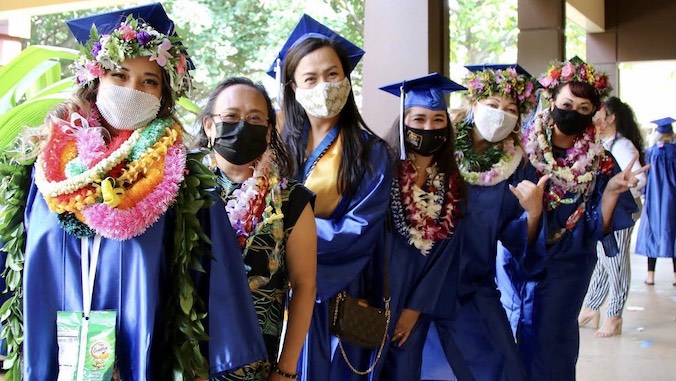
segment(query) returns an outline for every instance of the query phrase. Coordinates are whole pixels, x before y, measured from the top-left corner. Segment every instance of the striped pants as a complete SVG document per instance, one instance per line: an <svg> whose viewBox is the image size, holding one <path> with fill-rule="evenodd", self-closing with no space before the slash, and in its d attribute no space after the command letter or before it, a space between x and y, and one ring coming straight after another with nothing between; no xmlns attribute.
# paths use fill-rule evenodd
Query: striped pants
<svg viewBox="0 0 676 381"><path fill-rule="evenodd" d="M590 283L584 302L584 306L593 310L599 310L610 290L610 298L608 302L607 316L612 317L621 315L628 296L629 287L631 275L630 260L630 244L632 227L614 232L619 251L617 255L613 257L607 257L600 242L597 245L597 251L598 261L592 276Z"/></svg>

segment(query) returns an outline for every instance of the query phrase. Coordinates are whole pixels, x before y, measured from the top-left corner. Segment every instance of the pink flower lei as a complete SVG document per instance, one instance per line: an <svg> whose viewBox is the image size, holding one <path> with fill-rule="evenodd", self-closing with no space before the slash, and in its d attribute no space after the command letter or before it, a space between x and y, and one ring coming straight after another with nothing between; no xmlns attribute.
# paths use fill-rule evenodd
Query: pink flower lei
<svg viewBox="0 0 676 381"><path fill-rule="evenodd" d="M598 132L593 124L589 125L582 136L575 139L574 145L566 150L565 157L556 159L552 152L551 136L554 124L548 110L537 115L527 138L526 151L532 164L540 175L552 174L549 184L549 189L544 198L549 211L561 204L569 204L575 202L584 193L595 178L600 160L605 156ZM564 199L565 194L569 192L575 194L572 198Z"/></svg>
<svg viewBox="0 0 676 381"><path fill-rule="evenodd" d="M254 169L253 176L246 180L239 188L234 190L226 203L225 208L231 225L235 232L241 248L245 248L251 237L267 225L271 225L278 246L283 234L279 234L283 226L282 199L281 190L287 189L287 179L280 179L277 169L272 160L272 154L269 149L259 160Z"/></svg>
<svg viewBox="0 0 676 381"><path fill-rule="evenodd" d="M449 238L453 233L460 215L458 204L460 199L459 178L458 173L451 177L450 184L442 186L443 174L438 172L435 165L427 169L427 182L424 190L416 186L417 171L411 159L402 162L397 181L393 182L393 188L392 207L395 225L398 231L407 239L408 243L414 245L424 255L428 255L433 246L435 241Z"/></svg>

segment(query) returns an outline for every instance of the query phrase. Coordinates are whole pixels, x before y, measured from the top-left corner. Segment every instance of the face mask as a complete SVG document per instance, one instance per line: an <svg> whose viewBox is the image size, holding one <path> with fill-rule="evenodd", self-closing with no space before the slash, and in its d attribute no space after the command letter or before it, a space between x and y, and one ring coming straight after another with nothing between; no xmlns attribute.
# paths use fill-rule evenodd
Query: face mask
<svg viewBox="0 0 676 381"><path fill-rule="evenodd" d="M593 115L583 115L574 110L564 110L554 106L554 110L550 113L557 127L563 134L571 136L574 135L580 135L584 133L587 128L592 122Z"/></svg>
<svg viewBox="0 0 676 381"><path fill-rule="evenodd" d="M477 103L476 111L474 114L474 123L481 135L489 142L498 142L504 139L513 131L517 123L518 117L510 113L484 105L485 104Z"/></svg>
<svg viewBox="0 0 676 381"><path fill-rule="evenodd" d="M346 76L342 81L337 83L325 82L318 84L314 88L306 89L296 88L295 93L296 99L309 115L318 118L324 119L331 118L339 114L345 105L349 96L351 87L348 79Z"/></svg>
<svg viewBox="0 0 676 381"><path fill-rule="evenodd" d="M151 121L156 118L160 108L161 102L156 96L130 88L109 84L100 84L97 95L96 105L101 115L110 126L119 130L135 130L146 125Z"/></svg>
<svg viewBox="0 0 676 381"><path fill-rule="evenodd" d="M422 156L431 156L442 147L448 138L449 126L441 129L428 130L418 129L407 126L405 126L405 139L407 148Z"/></svg>
<svg viewBox="0 0 676 381"><path fill-rule="evenodd" d="M236 165L243 165L252 162L263 154L267 147L267 138L268 126L252 125L241 121L238 123L230 123L220 122L216 124L216 128L217 136L214 143L214 148L216 152L229 162Z"/></svg>

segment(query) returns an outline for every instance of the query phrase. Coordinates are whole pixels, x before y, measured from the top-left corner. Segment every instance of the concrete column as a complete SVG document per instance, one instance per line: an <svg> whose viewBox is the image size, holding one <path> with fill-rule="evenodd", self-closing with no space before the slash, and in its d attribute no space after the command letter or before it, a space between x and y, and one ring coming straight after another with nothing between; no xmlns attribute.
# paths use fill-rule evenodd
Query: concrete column
<svg viewBox="0 0 676 381"><path fill-rule="evenodd" d="M620 91L618 56L618 34L617 30L618 20L618 11L619 7L618 0L606 0L604 15L606 22L604 31L599 33L587 33L586 46L587 61L592 64L598 70L606 72L613 87L612 95L617 95Z"/></svg>
<svg viewBox="0 0 676 381"><path fill-rule="evenodd" d="M449 58L449 34L448 23L449 13L447 1L441 0L411 1L392 2L391 0L370 0L365 2L364 50L366 51L363 67L363 102L362 113L369 127L382 136L388 132L398 114L399 98L377 89L384 85L436 71L448 76Z"/></svg>
<svg viewBox="0 0 676 381"><path fill-rule="evenodd" d="M535 77L547 68L549 62L553 60L564 60L565 46L565 0L518 0L518 25L519 29L517 61Z"/></svg>

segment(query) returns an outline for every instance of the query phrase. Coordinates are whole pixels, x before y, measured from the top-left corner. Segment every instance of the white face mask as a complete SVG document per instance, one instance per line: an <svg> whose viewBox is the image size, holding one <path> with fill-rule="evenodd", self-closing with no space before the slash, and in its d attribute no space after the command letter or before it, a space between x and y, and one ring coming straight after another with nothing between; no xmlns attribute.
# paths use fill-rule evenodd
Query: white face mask
<svg viewBox="0 0 676 381"><path fill-rule="evenodd" d="M331 118L339 114L345 105L349 96L351 87L348 78L346 77L340 82L334 83L330 82L326 82L318 84L313 88L307 89L296 88L295 93L296 99L309 115L318 118L324 119Z"/></svg>
<svg viewBox="0 0 676 381"><path fill-rule="evenodd" d="M156 118L160 108L161 102L156 96L130 88L109 84L100 84L97 95L96 105L103 118L107 121L110 126L116 129L123 130L135 130L146 125L151 121Z"/></svg>
<svg viewBox="0 0 676 381"><path fill-rule="evenodd" d="M474 115L474 123L481 135L489 142L499 142L506 138L515 128L518 118L517 116L507 112L478 103L477 103Z"/></svg>

